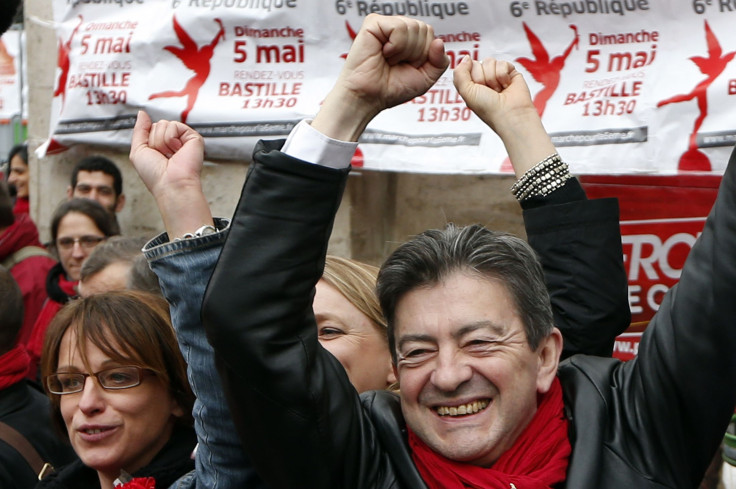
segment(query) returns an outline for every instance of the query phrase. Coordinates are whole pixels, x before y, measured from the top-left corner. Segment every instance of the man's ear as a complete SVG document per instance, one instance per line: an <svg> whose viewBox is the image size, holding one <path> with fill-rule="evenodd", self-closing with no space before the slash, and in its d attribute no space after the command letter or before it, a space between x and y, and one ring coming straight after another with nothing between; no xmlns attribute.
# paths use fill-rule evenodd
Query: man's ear
<svg viewBox="0 0 736 489"><path fill-rule="evenodd" d="M549 389L556 375L560 357L562 350L563 338L559 329L554 328L549 336L543 340L537 349L538 361L537 393L546 393Z"/></svg>
<svg viewBox="0 0 736 489"><path fill-rule="evenodd" d="M73 198L73 188L70 186L68 186L66 191L67 199L70 200Z"/></svg>
<svg viewBox="0 0 736 489"><path fill-rule="evenodd" d="M115 211L116 213L121 211L124 207L126 200L124 192L123 194L118 195L115 207Z"/></svg>
<svg viewBox="0 0 736 489"><path fill-rule="evenodd" d="M397 381L397 374L393 361L389 355L390 368L389 371L387 378L387 386L391 386L394 385Z"/></svg>

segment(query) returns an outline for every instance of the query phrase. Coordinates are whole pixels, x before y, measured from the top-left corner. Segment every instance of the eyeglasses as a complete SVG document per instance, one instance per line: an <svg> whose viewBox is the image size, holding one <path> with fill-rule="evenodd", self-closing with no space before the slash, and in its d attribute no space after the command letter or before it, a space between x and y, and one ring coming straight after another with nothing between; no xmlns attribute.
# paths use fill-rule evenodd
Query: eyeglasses
<svg viewBox="0 0 736 489"><path fill-rule="evenodd" d="M84 389L86 379L91 376L95 377L101 387L107 390L117 390L131 388L140 385L143 376L145 372L153 372L149 369L135 366L124 366L105 369L92 374L88 373L71 372L55 373L46 377L46 385L49 392L60 395L69 394L80 392Z"/></svg>
<svg viewBox="0 0 736 489"><path fill-rule="evenodd" d="M107 238L105 237L90 235L85 235L80 237L75 238L69 237L62 237L57 240L57 244L58 248L66 250L71 249L75 243L79 243L82 248L89 249L93 248L101 242Z"/></svg>

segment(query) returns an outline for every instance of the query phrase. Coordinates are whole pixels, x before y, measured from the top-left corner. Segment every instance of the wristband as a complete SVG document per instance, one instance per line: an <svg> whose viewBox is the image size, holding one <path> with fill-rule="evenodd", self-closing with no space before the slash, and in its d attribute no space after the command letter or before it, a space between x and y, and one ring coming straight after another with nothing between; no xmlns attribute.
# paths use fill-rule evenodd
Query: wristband
<svg viewBox="0 0 736 489"><path fill-rule="evenodd" d="M204 225L199 228L193 233L187 233L180 237L173 240L178 241L186 239L197 238L212 234L218 231L214 226L210 225Z"/></svg>

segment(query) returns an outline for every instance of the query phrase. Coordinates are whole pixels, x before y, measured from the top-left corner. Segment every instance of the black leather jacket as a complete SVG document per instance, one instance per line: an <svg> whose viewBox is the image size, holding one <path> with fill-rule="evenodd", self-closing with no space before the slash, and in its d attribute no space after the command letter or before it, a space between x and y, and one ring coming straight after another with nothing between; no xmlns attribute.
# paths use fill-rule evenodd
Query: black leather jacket
<svg viewBox="0 0 736 489"><path fill-rule="evenodd" d="M257 150L224 248L206 294L203 309L204 326L218 356L218 365L240 435L259 473L272 488L423 488L406 445L398 399L385 391L357 395L339 362L319 346L311 305L314 286L321 275L329 233L348 173L298 162L277 151L280 143L261 143ZM566 486L573 488L668 487L696 487L724 431L736 400L732 386L736 373L736 355L729 355L736 343L736 331L728 320L736 316L736 269L732 251L736 245L735 167L727 172L715 212L683 272L683 283L669 294L642 341L637 360L625 364L609 358L574 356L562 363L560 373L571 423L572 454ZM564 335L577 338L576 348L607 352L613 338L628 321L625 281L611 285L623 276L617 214L609 201L581 201L525 211L531 241L542 256L555 306L556 320Z"/></svg>

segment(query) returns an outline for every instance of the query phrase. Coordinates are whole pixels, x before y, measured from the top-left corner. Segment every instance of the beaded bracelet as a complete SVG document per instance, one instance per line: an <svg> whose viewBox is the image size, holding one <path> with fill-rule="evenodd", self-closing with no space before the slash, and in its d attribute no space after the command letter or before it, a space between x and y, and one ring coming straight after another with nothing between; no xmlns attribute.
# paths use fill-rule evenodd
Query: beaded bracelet
<svg viewBox="0 0 736 489"><path fill-rule="evenodd" d="M564 185L568 179L572 178L567 164L562 161L558 153L555 153L547 157L525 172L511 188L511 192L517 200L522 201L535 196L545 196L556 190Z"/></svg>

